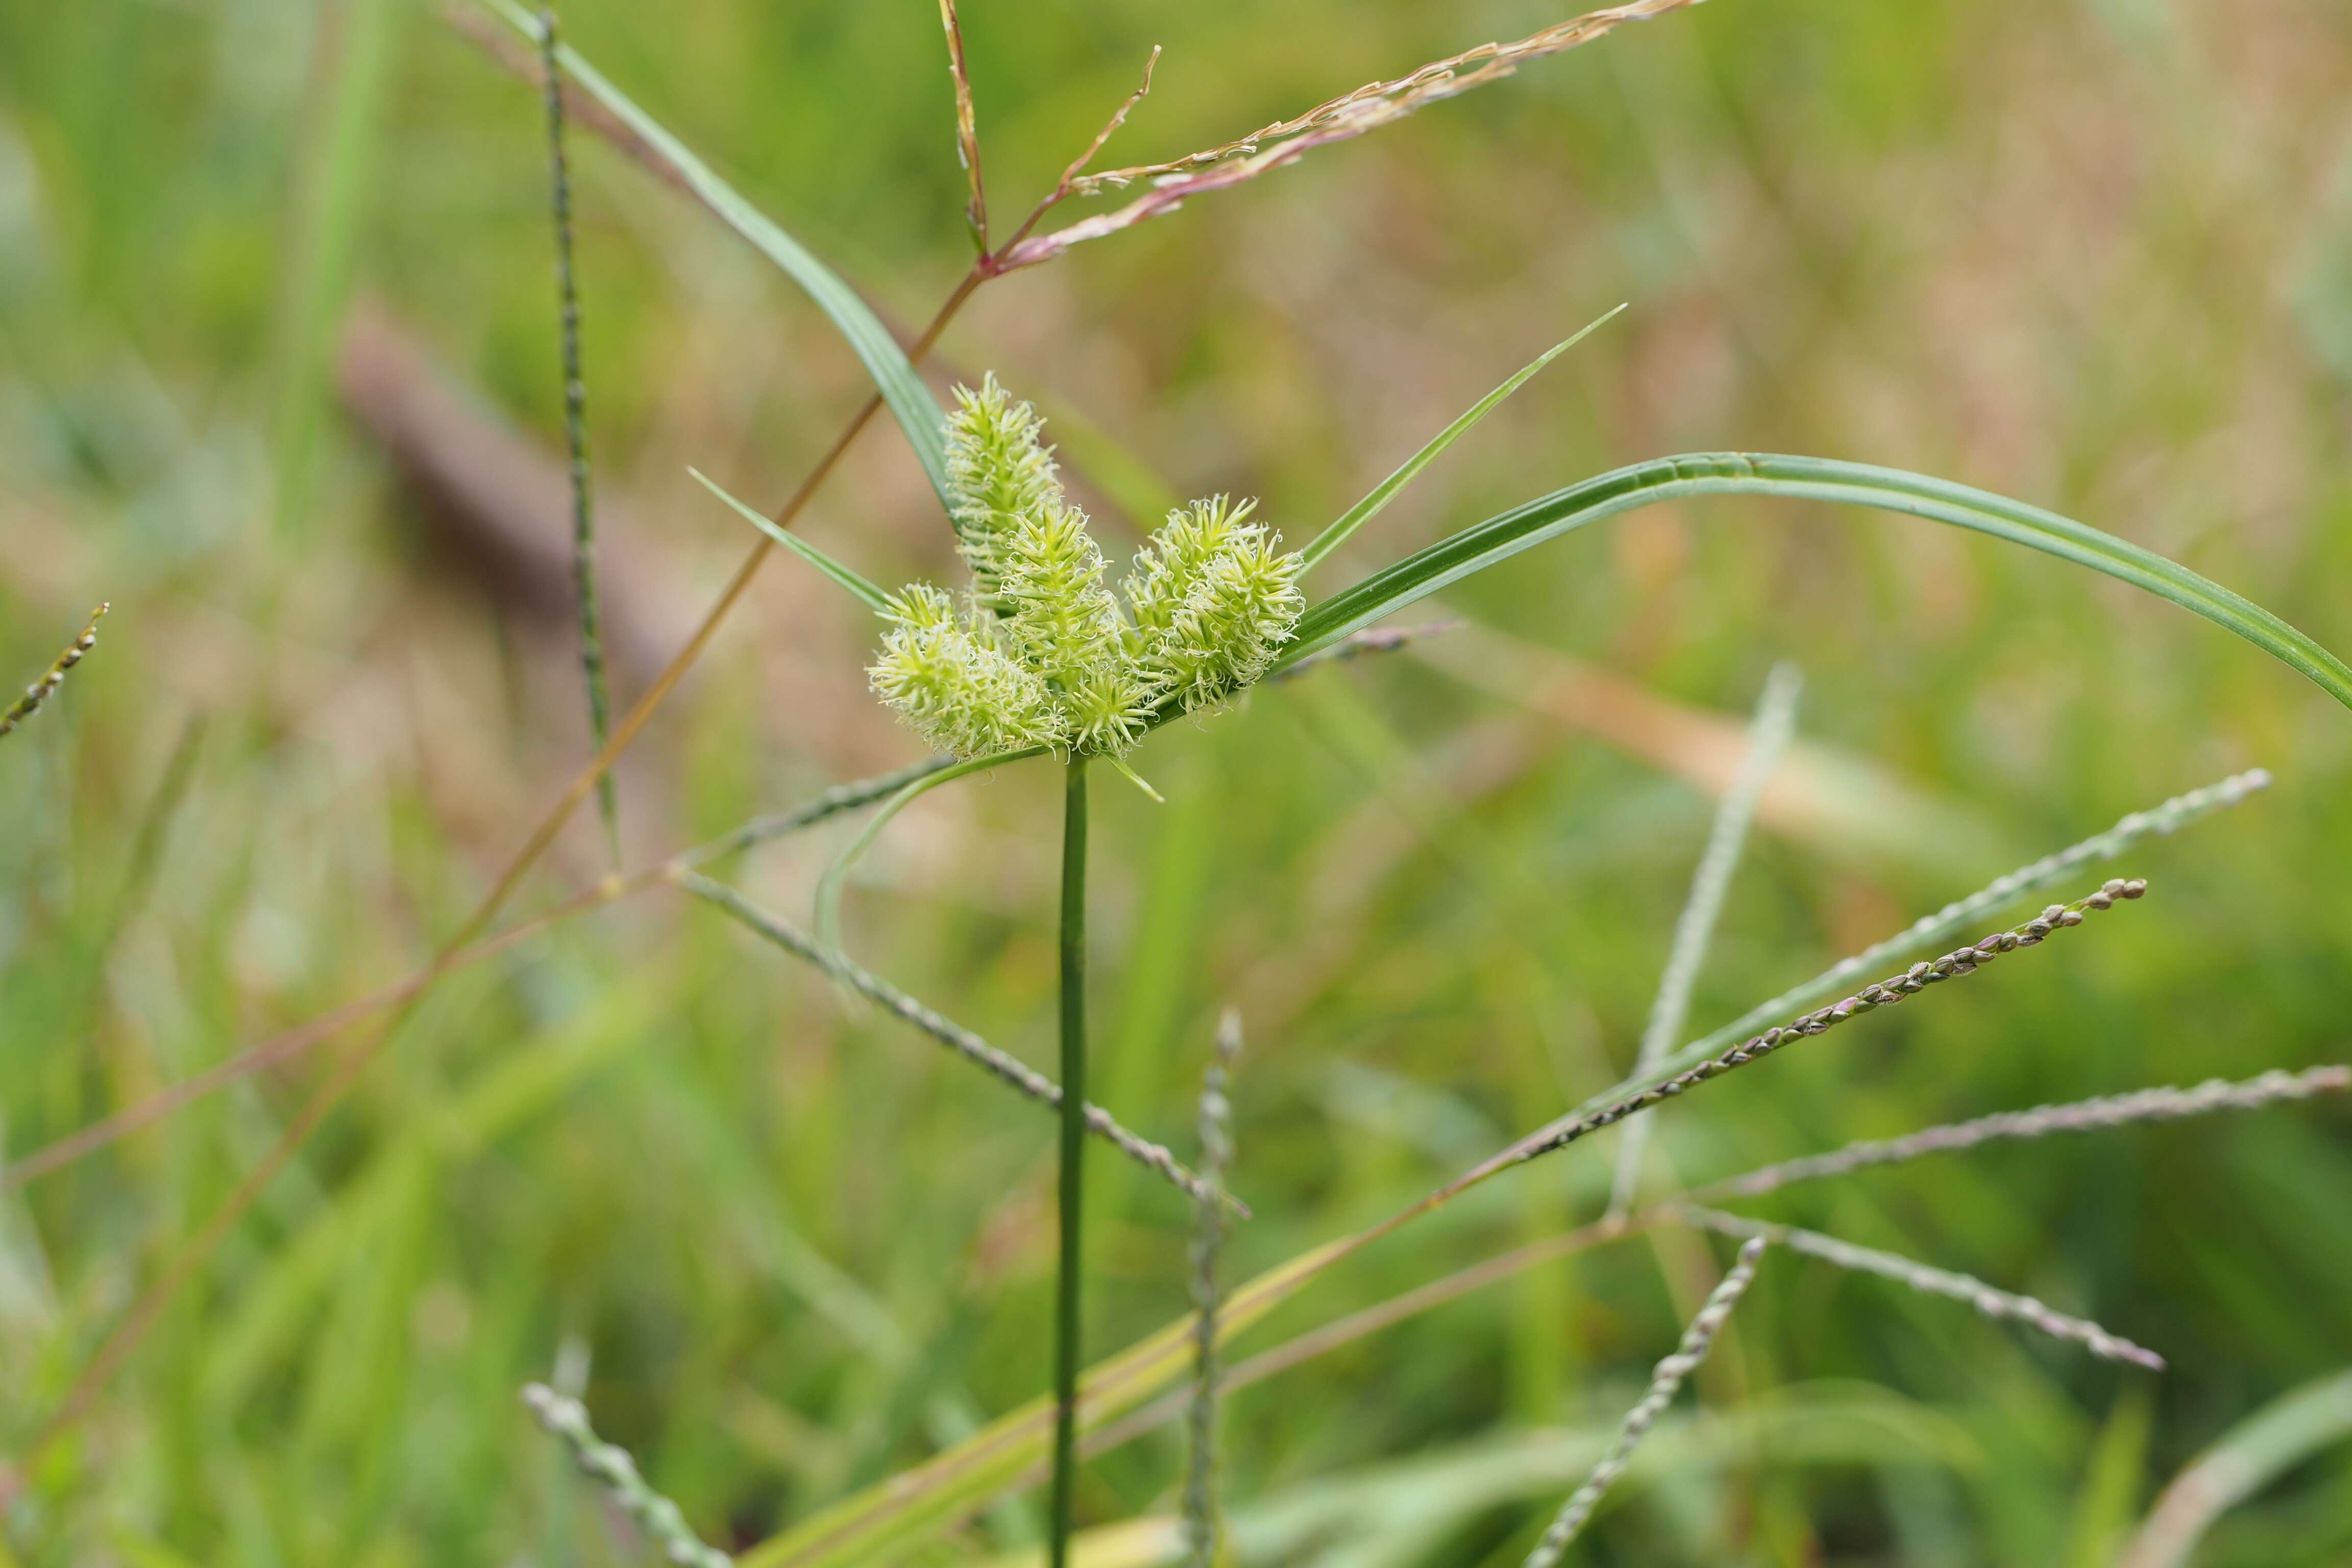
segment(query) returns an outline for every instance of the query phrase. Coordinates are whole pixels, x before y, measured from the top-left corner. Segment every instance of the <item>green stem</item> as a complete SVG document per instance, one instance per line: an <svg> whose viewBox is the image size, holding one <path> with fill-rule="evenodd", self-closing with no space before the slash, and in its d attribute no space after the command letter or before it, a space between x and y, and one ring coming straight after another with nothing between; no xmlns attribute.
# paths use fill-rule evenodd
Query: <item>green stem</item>
<svg viewBox="0 0 2352 1568"><path fill-rule="evenodd" d="M1049 1568L1066 1568L1071 1528L1076 1462L1076 1394L1081 1358L1081 1205L1086 1126L1083 1113L1086 1101L1085 981L1087 801L1085 758L1073 757L1067 765L1059 945L1062 1100L1059 1185L1059 1265L1057 1280L1055 1376L1056 1415L1054 1441Z"/></svg>

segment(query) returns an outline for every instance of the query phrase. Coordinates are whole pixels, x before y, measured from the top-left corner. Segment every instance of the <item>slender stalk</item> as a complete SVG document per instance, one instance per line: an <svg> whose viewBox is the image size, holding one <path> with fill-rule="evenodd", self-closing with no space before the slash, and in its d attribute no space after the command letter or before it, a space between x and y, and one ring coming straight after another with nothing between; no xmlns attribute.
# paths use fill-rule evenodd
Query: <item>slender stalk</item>
<svg viewBox="0 0 2352 1568"><path fill-rule="evenodd" d="M610 737L609 700L602 637L601 596L595 567L593 504L589 481L579 309L574 269L572 196L565 145L565 103L557 60L558 38L555 7L551 4L541 7L541 37L560 316L564 419L573 522L573 569L583 668L593 744L601 750ZM608 769L597 780L599 807L610 862L616 870L621 859L614 776Z"/></svg>
<svg viewBox="0 0 2352 1568"><path fill-rule="evenodd" d="M1050 1568L1066 1568L1076 1479L1077 1379L1081 1364L1081 1204L1084 1186L1086 1067L1085 1016L1087 797L1085 758L1074 756L1067 764L1059 944L1061 1077L1062 1085L1059 1199L1059 1240L1055 1362L1055 1415L1050 1528Z"/></svg>

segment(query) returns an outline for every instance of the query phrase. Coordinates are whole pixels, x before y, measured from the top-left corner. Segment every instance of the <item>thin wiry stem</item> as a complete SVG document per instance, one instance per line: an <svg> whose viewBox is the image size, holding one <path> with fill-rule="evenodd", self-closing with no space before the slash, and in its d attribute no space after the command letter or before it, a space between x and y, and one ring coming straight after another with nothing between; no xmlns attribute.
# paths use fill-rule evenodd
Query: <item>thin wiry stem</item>
<svg viewBox="0 0 2352 1568"><path fill-rule="evenodd" d="M1811 980L1763 1003L1675 1053L1661 1068L1679 1068L1719 1049L1767 1023L1834 994L1874 968L1944 942L2011 901L2067 879L2080 868L2094 860L2112 860L2149 834L2167 836L2210 812L2236 805L2272 783L2268 771L2258 767L2168 800L2155 807L2127 815L2105 831L2002 876L1978 891L1921 919L1896 934L1835 964Z"/></svg>
<svg viewBox="0 0 2352 1568"><path fill-rule="evenodd" d="M1498 1170L1550 1152L1730 1070L1763 1058L1796 1039L1818 1036L1856 1016L1895 1004L1930 985L1969 974L2001 954L2038 945L2058 931L2081 924L2085 915L2144 896L2147 884L2140 879L2113 879L2087 898L2068 905L2052 905L2032 920L1867 986L1842 1001L1767 1030L1729 1049L1656 1084L1591 1110L1573 1112L1533 1132L1423 1201L1424 1207L1444 1200Z"/></svg>
<svg viewBox="0 0 2352 1568"><path fill-rule="evenodd" d="M565 1444L581 1473L596 1482L611 1500L643 1529L667 1562L683 1568L729 1568L734 1560L727 1553L705 1543L691 1529L677 1505L647 1484L626 1450L598 1439L582 1403L535 1382L525 1387L520 1397L544 1429Z"/></svg>
<svg viewBox="0 0 2352 1568"><path fill-rule="evenodd" d="M110 610L110 603L101 603L95 608L83 632L60 654L40 679L28 687L23 695L0 714L0 736L5 736L42 707L67 676L96 645L98 622Z"/></svg>
<svg viewBox="0 0 2352 1568"><path fill-rule="evenodd" d="M1188 1416L1189 1442L1181 1531L1192 1568L1213 1568L1220 1532L1217 1501L1217 1424L1220 1371L1216 1351L1223 1299L1218 1265L1228 1222L1223 1205L1215 1200L1233 1155L1232 1111L1226 1090L1229 1075L1243 1046L1242 1022L1237 1009L1226 1008L1219 1022L1214 1059L1207 1069L1197 1114L1203 1182L1211 1193L1195 1205L1195 1229L1191 1249L1192 1300L1195 1307L1193 1388Z"/></svg>
<svg viewBox="0 0 2352 1568"><path fill-rule="evenodd" d="M1055 1410L1049 1529L1049 1568L1066 1568L1075 1500L1078 1378L1083 1363L1081 1325L1084 1123L1077 1108L1084 1099L1087 1064L1085 1026L1087 867L1088 809L1085 758L1074 756L1067 764L1059 934L1061 1070L1066 1092L1062 1107L1058 1200L1059 1237L1054 1363Z"/></svg>
<svg viewBox="0 0 2352 1568"><path fill-rule="evenodd" d="M2352 1089L2352 1066L2333 1063L2294 1073L2277 1069L2242 1082L2212 1079L2192 1088L2160 1087L2080 1101L1992 1114L1959 1123L1938 1126L1893 1139L1857 1142L1835 1151L1789 1161L1706 1184L1689 1194L1702 1200L1760 1195L1797 1183L1846 1174L1866 1167L1901 1163L1929 1154L1968 1149L1990 1141L2032 1139L2061 1133L2105 1130L2134 1123L2176 1120L2225 1110L2250 1110L2282 1101Z"/></svg>
<svg viewBox="0 0 2352 1568"><path fill-rule="evenodd" d="M1794 734L1796 707L1803 679L1794 665L1783 663L1770 671L1750 725L1747 750L1720 801L1684 909L1675 929L1667 962L1640 1046L1635 1077L1654 1072L1682 1032L1692 996L1760 796ZM1650 1128L1648 1118L1639 1116L1628 1122L1620 1147L1608 1215L1620 1216L1629 1211L1640 1179Z"/></svg>
<svg viewBox="0 0 2352 1568"><path fill-rule="evenodd" d="M601 750L610 736L609 700L602 634L602 606L595 563L593 508L586 440L585 395L574 263L572 206L565 143L565 100L557 63L558 37L555 8L551 5L541 7L541 46L559 300L565 433L573 520L573 571L583 677L593 743ZM599 805L610 862L617 869L621 859L615 778L608 770L598 780Z"/></svg>
<svg viewBox="0 0 2352 1568"><path fill-rule="evenodd" d="M1553 1568L1607 1490L1625 1470L1634 1452L1690 1373L1703 1362L1753 1278L1767 1244L1759 1237L1744 1243L1735 1264L1695 1316L1674 1353L1658 1363L1647 1392L1626 1416L1618 1437L1584 1482L1570 1496L1526 1560L1525 1568Z"/></svg>
<svg viewBox="0 0 2352 1568"><path fill-rule="evenodd" d="M1249 136L1170 163L1140 165L1066 181L1067 195L1087 195L1147 180L1154 188L1127 205L1044 235L1018 239L1000 251L1006 270L1047 260L1076 244L1114 233L1174 210L1190 197L1243 184L1297 161L1316 147L1349 140L1408 116L1422 108L1511 74L1519 63L1591 42L1624 23L1648 19L1695 4L1697 0L1633 0L1549 27L1509 44L1491 43L1427 65L1403 78L1366 85L1297 117L1265 127Z"/></svg>
<svg viewBox="0 0 2352 1568"><path fill-rule="evenodd" d="M1967 1302L1987 1317L2016 1321L2051 1336L2081 1344L2098 1356L2161 1372L2166 1368L2162 1357L2088 1321L2058 1312L2034 1299L2003 1291L1970 1276L1930 1266L1890 1252L1857 1245L1812 1231L1754 1220L1694 1205L1678 1205L1678 1215L1690 1223L1733 1237L1772 1241L1852 1270L1880 1275L1916 1290Z"/></svg>
<svg viewBox="0 0 2352 1568"><path fill-rule="evenodd" d="M827 949L725 885L678 866L665 873L682 889L712 904L759 935L834 977L1032 1100L1056 1110L1063 1104L1063 1089L1014 1058L871 973L837 950ZM1200 1203L1217 1191L1178 1162L1170 1151L1130 1131L1099 1107L1088 1104L1082 1107L1086 1127Z"/></svg>

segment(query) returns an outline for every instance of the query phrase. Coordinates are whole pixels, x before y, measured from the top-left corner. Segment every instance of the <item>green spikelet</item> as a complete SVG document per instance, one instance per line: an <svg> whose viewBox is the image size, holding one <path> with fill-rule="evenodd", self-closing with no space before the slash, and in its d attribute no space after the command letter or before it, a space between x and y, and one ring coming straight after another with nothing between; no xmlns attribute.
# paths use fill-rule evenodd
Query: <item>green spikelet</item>
<svg viewBox="0 0 2352 1568"><path fill-rule="evenodd" d="M918 583L892 600L890 616L894 625L869 675L872 690L930 743L960 759L1065 742L1067 729L1042 678L975 634L969 619L959 621L949 595L934 587Z"/></svg>
<svg viewBox="0 0 2352 1568"><path fill-rule="evenodd" d="M1279 535L1248 520L1255 503L1218 497L1173 512L1140 553L1124 586L1135 620L1130 655L1153 682L1189 710L1222 700L1259 679L1304 612L1304 598L1296 584L1303 564L1296 553L1276 553Z"/></svg>
<svg viewBox="0 0 2352 1568"><path fill-rule="evenodd" d="M1065 499L1034 406L1013 401L990 375L978 392L961 388L949 432L948 466L959 546L975 578L961 611L941 589L913 584L890 604L891 630L869 675L877 695L933 744L962 758L1044 745L1078 755L1119 757L1171 703L1181 712L1224 700L1263 676L1303 613L1299 555L1277 552L1278 535L1249 519L1255 503L1216 498L1174 512L1140 553L1122 585L1127 611L1107 584L1107 564L1083 514Z"/></svg>
<svg viewBox="0 0 2352 1568"><path fill-rule="evenodd" d="M1062 489L1050 449L1041 444L1043 422L1032 404L1013 401L990 373L977 392L960 386L956 392L958 405L949 421L947 467L952 519L961 552L972 572L981 595L993 609L1003 569L1000 555L1002 541L1022 521L1062 501Z"/></svg>

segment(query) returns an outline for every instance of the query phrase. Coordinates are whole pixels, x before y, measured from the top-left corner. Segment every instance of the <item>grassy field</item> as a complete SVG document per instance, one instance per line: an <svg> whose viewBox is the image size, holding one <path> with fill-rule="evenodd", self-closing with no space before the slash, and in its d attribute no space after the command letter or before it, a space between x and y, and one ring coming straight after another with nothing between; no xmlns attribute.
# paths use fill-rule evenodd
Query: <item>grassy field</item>
<svg viewBox="0 0 2352 1568"><path fill-rule="evenodd" d="M1401 652L1324 668L1154 735L1132 758L1165 805L1095 770L1095 1100L1186 1160L1216 1016L1240 1009L1234 1280L1376 1221L1629 1070L1727 767L1770 668L1801 667L1801 752L1767 799L1692 1005L1696 1034L2009 870L2183 791L2261 765L2272 787L2048 895L2144 875L2151 896L2014 963L1749 1070L1655 1119L1658 1187L2000 1110L2347 1059L2352 713L2224 631L2113 582L1910 518L1731 498L1671 503L1549 545L1399 617L1470 623ZM1312 580L1325 594L1444 534L1602 468L1685 449L1807 452L1918 469L2042 504L2189 563L2341 651L2352 644L2352 14L2336 0L1725 0L1645 24L982 289L940 344L936 386L995 373L1042 407L1098 533L1122 557L1173 498L1233 491L1301 543L1501 378L1599 313L1631 303L1451 450ZM561 549L562 393L541 99L438 11L408 0L0 0L0 682L31 680L106 599L98 648L0 753L0 1132L13 1160L415 970L459 927L590 752ZM533 1378L570 1386L710 1542L741 1552L953 1444L1047 1388L1055 1242L1053 1117L693 900L656 885L445 978L184 1289L5 1514L0 1564L604 1564L638 1560L516 1397ZM1969 1272L2161 1352L2158 1376L1879 1280L1778 1253L1573 1563L2106 1566L2180 1468L2271 1400L2352 1363L2352 1108L2327 1097L2243 1114L1954 1154L1759 1199L1746 1211ZM1240 1562L1361 1568L1519 1563L1729 1260L1730 1244L1670 1229L1531 1266L1229 1392L1225 1489ZM752 542L685 467L773 507L805 476L871 386L826 320L763 258L630 159L585 133L574 144L587 393L618 704L641 695ZM899 324L919 329L970 263L952 99L933 5L572 1L569 41ZM1000 238L1165 50L1108 163L1171 157L1564 11L1492 3L970 0L962 18ZM356 1029L0 1197L0 1458L21 1454L127 1310L292 1120ZM802 562L777 556L616 773L631 868L924 753L866 691L873 623ZM1059 778L1033 763L926 795L857 868L845 933L859 960L1029 1063L1053 1068ZM1240 1360L1598 1216L1611 1193L1613 1135L1509 1175L1339 1264L1236 1342ZM1110 1356L1187 1310L1189 1205L1150 1176L1102 1157L1089 1173L1088 1356ZM953 540L906 441L881 421L851 447L801 531L881 584L954 578ZM2318 1568L2352 1557L2352 1443L2322 1444L2211 1529L2195 1563ZM1176 1560L1124 1522L1175 1509L1181 1423L1170 1421L1097 1458L1077 1492L1092 1568ZM1030 1487L865 1562L1034 1563L1045 1494ZM802 924L846 818L726 863L728 879ZM588 812L517 894L516 916L554 910L608 870ZM450 500L454 471L506 498L484 518Z"/></svg>

